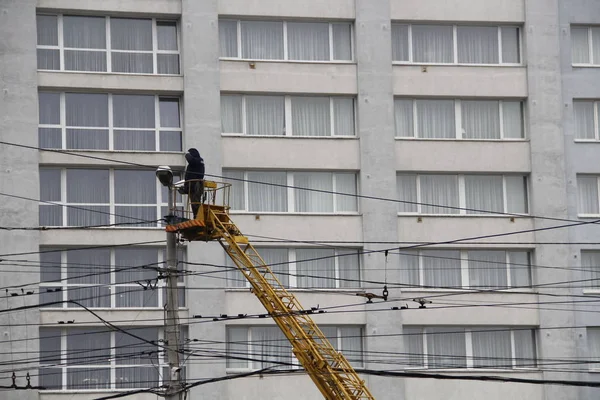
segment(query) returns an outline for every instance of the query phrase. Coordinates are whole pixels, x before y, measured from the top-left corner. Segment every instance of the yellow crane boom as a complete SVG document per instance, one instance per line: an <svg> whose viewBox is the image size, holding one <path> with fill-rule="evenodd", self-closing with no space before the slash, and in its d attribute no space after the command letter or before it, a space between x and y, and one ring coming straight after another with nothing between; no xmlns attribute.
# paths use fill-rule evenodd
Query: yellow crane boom
<svg viewBox="0 0 600 400"><path fill-rule="evenodd" d="M254 293L292 345L293 353L326 399L331 400L345 400L374 399L365 384L345 357L335 349L300 304L294 295L286 290L246 237L240 231L229 216L229 195L231 184L204 180L204 197L197 215L194 219L171 221L166 227L167 232L177 232L190 241L218 241L251 285Z"/></svg>

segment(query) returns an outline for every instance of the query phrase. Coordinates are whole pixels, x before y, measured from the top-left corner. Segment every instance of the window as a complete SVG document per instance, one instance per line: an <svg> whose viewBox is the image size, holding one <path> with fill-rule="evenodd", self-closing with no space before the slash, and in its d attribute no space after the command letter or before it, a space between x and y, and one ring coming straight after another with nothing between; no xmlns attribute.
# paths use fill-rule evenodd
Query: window
<svg viewBox="0 0 600 400"><path fill-rule="evenodd" d="M348 61L353 60L352 47L352 24L348 22L331 23L323 22L249 21L219 20L219 31L220 53L221 58L230 59L275 60L325 62Z"/></svg>
<svg viewBox="0 0 600 400"><path fill-rule="evenodd" d="M394 102L395 111L396 137L426 139L466 139L485 140L518 139L524 138L523 107L523 102L508 100L474 100L430 99L418 99L396 98Z"/></svg>
<svg viewBox="0 0 600 400"><path fill-rule="evenodd" d="M229 325L226 329L227 351L227 369L261 369L269 367L279 367L285 369L296 367L300 364L293 355L291 345L277 326L241 326ZM342 352L354 367L361 367L363 363L363 347L362 343L363 329L359 326L320 326L321 330L335 349ZM240 360L230 357L241 357L260 358L261 361ZM296 364L293 366L287 365L291 363Z"/></svg>
<svg viewBox="0 0 600 400"><path fill-rule="evenodd" d="M149 95L129 94L74 93L39 92L39 126L38 130L40 147L51 149L146 151L182 151L182 142L180 107L178 98Z"/></svg>
<svg viewBox="0 0 600 400"><path fill-rule="evenodd" d="M527 186L527 177L515 175L461 175L439 174L408 174L398 173L397 178L397 187L399 200L398 207L399 213L480 215L499 213L507 213L528 214Z"/></svg>
<svg viewBox="0 0 600 400"><path fill-rule="evenodd" d="M581 250L581 263L583 268L586 272L588 281L588 287L591 289L600 289L600 251L592 250Z"/></svg>
<svg viewBox="0 0 600 400"><path fill-rule="evenodd" d="M443 250L423 250L419 251L401 250L399 257L399 265L404 277L403 281L409 288L413 286L417 288L435 288L458 289L466 288L485 289L499 289L525 287L531 287L531 254L526 251L492 249L488 250L461 250L445 249Z"/></svg>
<svg viewBox="0 0 600 400"><path fill-rule="evenodd" d="M579 201L578 214L581 216L592 215L596 215L600 214L599 207L599 203L598 180L600 176L594 175L577 175L578 197Z"/></svg>
<svg viewBox="0 0 600 400"><path fill-rule="evenodd" d="M392 23L392 58L394 62L403 63L430 64L485 64L489 65L500 64L519 64L521 59L520 36L520 28L512 26L473 26L451 25L423 25Z"/></svg>
<svg viewBox="0 0 600 400"><path fill-rule="evenodd" d="M581 26L571 26L571 33L572 57L572 65L600 65L600 26L593 26L589 27Z"/></svg>
<svg viewBox="0 0 600 400"><path fill-rule="evenodd" d="M592 370L598 371L599 367L597 362L600 358L600 327L588 327L586 330L587 341L587 345L589 353L588 360L592 361L589 365L589 369Z"/></svg>
<svg viewBox="0 0 600 400"><path fill-rule="evenodd" d="M179 41L176 21L164 21L147 18L128 18L63 15L37 15L37 61L39 70L50 70L147 74L179 74Z"/></svg>
<svg viewBox="0 0 600 400"><path fill-rule="evenodd" d="M226 178L232 178L232 186L230 204L232 210L256 212L287 212L310 213L357 213L357 186L356 173L263 171L252 171L224 170L223 173Z"/></svg>
<svg viewBox="0 0 600 400"><path fill-rule="evenodd" d="M512 329L500 327L456 327L432 326L430 327L404 327L403 332L405 343L405 349L408 353L407 361L408 367L433 369L454 368L491 368L500 369L533 368L537 367L535 333L534 329Z"/></svg>
<svg viewBox="0 0 600 400"><path fill-rule="evenodd" d="M166 375L161 372L169 367L164 353L156 344L152 345L148 342L158 343L163 341L163 330L155 327L126 327L127 331L141 338L136 338L119 331L111 331L104 328L47 328L41 327L39 331L40 365L39 374L39 385L48 390L86 390L143 388L160 386Z"/></svg>
<svg viewBox="0 0 600 400"><path fill-rule="evenodd" d="M153 171L125 169L59 168L40 168L40 226L88 226L118 224L127 227L155 227L160 226L158 219L167 214L166 210L168 201L166 189L158 182ZM178 206L182 206L181 196L177 195ZM179 179L176 175L175 181Z"/></svg>
<svg viewBox="0 0 600 400"><path fill-rule="evenodd" d="M361 287L359 253L357 249L325 248L257 248L257 251L284 287L291 288L352 288ZM249 283L226 254L226 263L229 268L228 273L228 287L249 287Z"/></svg>
<svg viewBox="0 0 600 400"><path fill-rule="evenodd" d="M574 122L575 130L574 134L575 140L579 140L583 141L587 140L592 141L596 141L600 140L599 132L598 113L598 108L599 102L591 100L574 100L573 104Z"/></svg>
<svg viewBox="0 0 600 400"><path fill-rule="evenodd" d="M235 95L221 95L221 116L222 132L228 134L238 134L262 136L301 136L306 137L355 136L355 126L354 99L350 97L304 96Z"/></svg>
<svg viewBox="0 0 600 400"><path fill-rule="evenodd" d="M77 308L77 304L67 303L71 300L76 301L89 308L162 308L166 300L166 281L160 278L157 269L165 266L166 255L164 250L151 247L124 247L112 249L71 249L67 251L51 251L52 249L42 249L40 256L40 304L57 303L44 305L45 308ZM183 276L179 276L179 306L185 306L185 289ZM185 251L181 247L177 259L185 261ZM177 268L182 269L182 263Z"/></svg>

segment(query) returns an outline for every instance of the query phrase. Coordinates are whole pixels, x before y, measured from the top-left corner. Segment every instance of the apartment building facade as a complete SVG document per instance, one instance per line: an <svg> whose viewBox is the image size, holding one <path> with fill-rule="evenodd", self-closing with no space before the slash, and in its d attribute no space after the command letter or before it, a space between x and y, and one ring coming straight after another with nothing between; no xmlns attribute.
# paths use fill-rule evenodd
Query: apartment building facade
<svg viewBox="0 0 600 400"><path fill-rule="evenodd" d="M1 385L26 384L26 372L37 390L2 392L6 399L92 399L119 391L161 386L169 363L158 344L164 343L164 285L155 267L163 265L165 235L160 220L167 208L166 194L148 166L167 165L181 172L186 148L197 147L207 163L207 178L232 182L231 216L304 306L330 310L314 316L317 324L358 369L442 373L467 377L490 375L541 380L595 380L600 349L600 322L594 304L600 256L595 220L600 216L598 151L600 88L600 4L587 0L415 1L385 0L274 1L220 0L0 0L0 187L2 227L52 228L0 230L0 280L7 312L1 314ZM265 312L217 243L181 244L180 317L184 325L185 373L188 383L295 361L289 347L269 318L228 319L219 316L258 315ZM476 397L526 399L593 399L596 388L362 375L377 399L459 399ZM192 388L191 398L321 398L307 375L293 374L243 378ZM367 304L356 292L380 293L388 285L390 301ZM157 344L152 346L103 325L101 318ZM155 399L155 393L137 393L131 398ZM419 298L432 301L420 309Z"/></svg>

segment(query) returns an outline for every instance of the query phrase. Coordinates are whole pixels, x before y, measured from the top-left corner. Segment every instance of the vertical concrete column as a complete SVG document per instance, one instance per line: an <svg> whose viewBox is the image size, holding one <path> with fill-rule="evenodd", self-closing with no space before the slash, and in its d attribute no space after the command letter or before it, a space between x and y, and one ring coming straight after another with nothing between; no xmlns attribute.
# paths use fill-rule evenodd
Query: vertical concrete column
<svg viewBox="0 0 600 400"><path fill-rule="evenodd" d="M391 199L397 198L396 188L392 66L390 4L389 0L356 0L355 47L356 60L358 64L358 133L360 140L361 169L360 174L360 193L367 195ZM359 203L362 216L364 248L368 250L383 249L390 246L375 243L397 240L397 207L395 203L362 198ZM399 312L393 313L366 313L366 351L403 352L402 338L398 336L394 337L376 336L401 332L401 316ZM370 389L377 399L404 399L403 380L369 377L367 381ZM385 281L385 258L382 252L363 255L364 279L368 281ZM389 281L399 282L400 274L392 256L389 256L387 276ZM368 290L381 295L383 285L367 284ZM391 369L390 365L373 365L366 364L367 368ZM390 290L390 296L398 296L400 291Z"/></svg>
<svg viewBox="0 0 600 400"><path fill-rule="evenodd" d="M37 126L38 122L36 40L36 0L2 0L0 4L0 140L32 146L38 146ZM0 192L39 200L38 151L0 145ZM18 339L19 341L2 346L0 352L0 362L7 363L20 359L37 358L38 340L22 340L38 337L39 311L35 308L25 312L0 313L0 340L5 342ZM11 264L10 258L26 259L37 263L38 254L30 254L7 258L5 254L35 252L39 250L39 233L32 231L0 231L0 253L3 259L0 269L0 287L5 287L39 281L39 275L14 273L21 267ZM0 226L28 227L37 226L39 222L37 202L0 196ZM32 376L31 385L37 385L37 363L25 364L14 364L20 370L17 374L17 385L26 386L25 374L29 372ZM39 300L37 295L3 299L0 307L4 309L37 304ZM37 391L4 391L1 397L8 400L37 400ZM10 373L3 373L0 381L0 385L11 385ZM38 291L37 287L31 285L28 289ZM33 325L23 327L26 322ZM14 292L21 293L18 288Z"/></svg>
<svg viewBox="0 0 600 400"><path fill-rule="evenodd" d="M525 4L525 57L528 73L528 87L529 135L531 147L530 212L535 215L567 218L567 190L564 140L562 118L563 113L561 83L559 12L557 0L527 0ZM564 306L564 311L539 309L540 323L538 354L545 359L570 358L576 355L573 331L569 329L560 330L543 330L543 328L561 326L566 327L574 325L574 314L570 306ZM570 262L568 246L546 245L536 245L535 254L535 264L544 265L568 266ZM567 269L537 269L533 279L536 284L571 280L571 275ZM577 398L577 389L561 386L544 386L544 396L546 400ZM567 243L569 238L567 229L556 229L547 231L535 232L536 242L552 242ZM562 373L544 371L544 379L578 379L578 377ZM555 221L535 219L535 227L540 228L558 225ZM555 289L544 288L543 292L552 292L565 295L570 293L568 288ZM548 297L540 297L540 301L544 301Z"/></svg>
<svg viewBox="0 0 600 400"><path fill-rule="evenodd" d="M218 0L182 0L182 16L181 20L182 40L182 70L184 77L184 148L196 147L204 159L206 166L206 179L221 180L213 175L220 176L222 171L222 146L220 124L220 89L218 31ZM211 279L205 276L188 276L187 285L195 289L187 291L187 298L190 315L217 314L224 311L225 292L216 290L197 290L202 287L224 286L224 279ZM224 265L224 253L218 243L195 242L188 246L188 262ZM225 324L213 322L212 323L194 324L189 325L189 338L225 342ZM205 378L225 375L225 363L188 364L188 377L196 378L201 377ZM191 398L227 398L225 391L226 385L205 385L192 390ZM204 267L186 264L185 269L195 272L205 272ZM227 276L223 271L218 277Z"/></svg>

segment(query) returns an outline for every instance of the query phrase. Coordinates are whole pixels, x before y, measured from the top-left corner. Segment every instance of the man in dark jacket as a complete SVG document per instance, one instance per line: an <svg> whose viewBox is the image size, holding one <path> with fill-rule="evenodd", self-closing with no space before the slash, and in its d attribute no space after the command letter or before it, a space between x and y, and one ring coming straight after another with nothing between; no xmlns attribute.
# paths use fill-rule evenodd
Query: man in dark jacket
<svg viewBox="0 0 600 400"><path fill-rule="evenodd" d="M185 155L188 164L186 168L185 179L185 187L191 203L195 219L201 204L204 191L204 186L203 182L205 170L205 166L204 161L196 148L190 148Z"/></svg>

